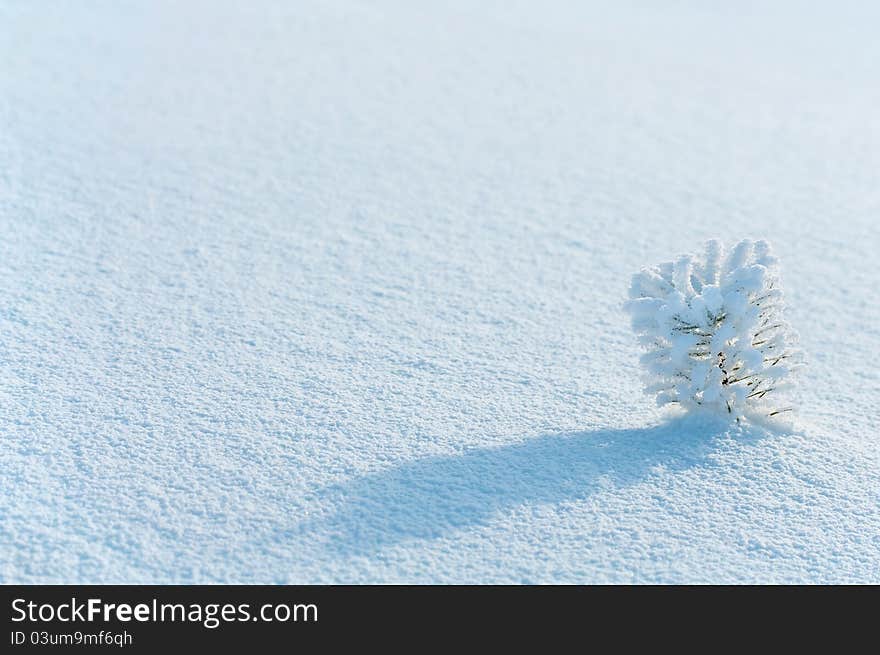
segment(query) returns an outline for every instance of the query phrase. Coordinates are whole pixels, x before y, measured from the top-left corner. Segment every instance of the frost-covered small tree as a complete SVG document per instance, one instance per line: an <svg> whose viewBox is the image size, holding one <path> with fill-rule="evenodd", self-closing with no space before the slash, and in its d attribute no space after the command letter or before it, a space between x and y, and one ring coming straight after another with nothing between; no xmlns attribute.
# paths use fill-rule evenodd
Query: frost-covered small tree
<svg viewBox="0 0 880 655"><path fill-rule="evenodd" d="M791 374L802 365L802 352L793 346L797 337L782 316L783 300L779 282L778 263L766 241L742 240L727 254L719 240L707 242L703 256L684 255L675 260L644 269L634 276L625 308L631 314L633 328L647 352L640 358L648 374L647 393L656 394L658 404L678 403L687 409L703 408L738 418L749 415L776 415L792 409L781 402L783 391L791 386Z"/></svg>

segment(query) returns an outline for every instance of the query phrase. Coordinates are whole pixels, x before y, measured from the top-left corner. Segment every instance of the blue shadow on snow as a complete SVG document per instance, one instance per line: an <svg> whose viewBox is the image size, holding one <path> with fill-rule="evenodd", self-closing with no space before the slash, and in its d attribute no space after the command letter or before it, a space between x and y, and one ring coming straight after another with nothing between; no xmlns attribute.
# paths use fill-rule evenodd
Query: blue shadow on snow
<svg viewBox="0 0 880 655"><path fill-rule="evenodd" d="M699 416L682 416L655 426L632 429L606 429L541 436L506 446L472 449L459 454L422 459L322 489L321 494L330 496L337 510L328 517L299 525L300 530L327 541L324 545L346 555L370 555L389 545L411 539L434 539L465 527L482 524L501 511L525 504L551 504L587 498L601 490L634 485L654 471L679 471L700 464L717 448L716 438L728 433L738 439L757 440L767 433L763 428L741 427Z"/></svg>

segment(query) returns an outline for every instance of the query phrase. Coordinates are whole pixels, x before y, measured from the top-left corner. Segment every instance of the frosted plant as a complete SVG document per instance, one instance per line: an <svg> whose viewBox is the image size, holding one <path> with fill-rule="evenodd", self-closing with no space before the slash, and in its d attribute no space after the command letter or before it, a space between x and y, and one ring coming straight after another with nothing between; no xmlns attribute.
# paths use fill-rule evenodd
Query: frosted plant
<svg viewBox="0 0 880 655"><path fill-rule="evenodd" d="M703 408L740 418L748 414L774 416L792 409L780 403L782 392L791 385L789 374L802 366L802 352L793 347L797 337L782 317L783 299L779 283L778 264L766 241L743 240L725 255L721 241L707 241L704 256L683 255L674 261L644 269L634 276L625 308L631 314L633 328L647 352L640 359L648 374L647 393L656 394L658 404L678 403L687 409Z"/></svg>

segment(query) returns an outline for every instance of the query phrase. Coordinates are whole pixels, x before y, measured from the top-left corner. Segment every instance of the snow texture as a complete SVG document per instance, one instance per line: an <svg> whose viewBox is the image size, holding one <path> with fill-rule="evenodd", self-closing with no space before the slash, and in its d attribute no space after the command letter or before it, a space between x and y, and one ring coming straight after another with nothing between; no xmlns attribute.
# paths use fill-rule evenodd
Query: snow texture
<svg viewBox="0 0 880 655"><path fill-rule="evenodd" d="M868 2L421 2L381 0L36 3L0 2L0 579L4 582L880 582L880 463L877 416L880 303L877 275L880 199L880 4ZM621 307L633 272L720 235L767 239L784 265L787 314L809 359L791 428L769 428L656 406L641 390L638 344Z"/></svg>
<svg viewBox="0 0 880 655"><path fill-rule="evenodd" d="M749 413L762 417L775 417L793 408L767 405L791 388L790 375L802 366L802 352L792 345L798 338L782 316L783 301L777 261L765 240L754 242L747 239L740 242L725 256L723 245L718 239L707 242L704 257L682 255L674 261L644 269L633 277L627 309L632 317L632 325L647 352L640 359L648 374L647 393L655 394L659 405L678 404L686 409L710 410L739 420Z"/></svg>

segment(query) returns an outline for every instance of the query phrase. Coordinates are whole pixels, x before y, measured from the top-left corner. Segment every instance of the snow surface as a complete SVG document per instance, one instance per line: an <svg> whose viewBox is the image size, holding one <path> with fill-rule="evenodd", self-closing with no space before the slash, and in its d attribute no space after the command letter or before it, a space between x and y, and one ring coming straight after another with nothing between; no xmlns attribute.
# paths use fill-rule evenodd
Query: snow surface
<svg viewBox="0 0 880 655"><path fill-rule="evenodd" d="M878 435L880 324L877 259L880 242L880 51L878 3L566 2L389 2L383 1L37 3L11 0L0 6L0 580L8 582L880 582L880 443ZM769 238L781 262L790 320L808 357L794 428L769 431L665 414L641 390L637 345L621 307L633 272L712 239Z"/></svg>

